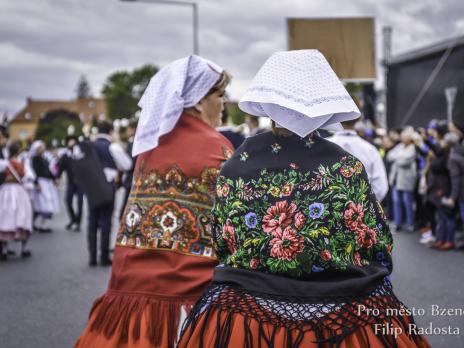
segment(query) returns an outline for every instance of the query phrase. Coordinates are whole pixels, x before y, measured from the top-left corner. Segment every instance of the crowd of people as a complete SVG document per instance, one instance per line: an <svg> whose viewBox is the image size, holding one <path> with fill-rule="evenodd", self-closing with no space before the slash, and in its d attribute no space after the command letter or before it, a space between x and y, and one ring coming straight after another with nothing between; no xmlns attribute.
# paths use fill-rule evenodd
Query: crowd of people
<svg viewBox="0 0 464 348"><path fill-rule="evenodd" d="M69 219L66 230L81 231L84 200L88 205L87 237L90 265L114 266L107 292L95 302L87 327L75 347L117 347L122 341L134 346L174 347L211 346L221 347L275 345L305 346L316 341L320 344L348 341L355 346L429 347L419 335L403 333L400 337L378 337L372 325L391 325L402 328L413 322L412 317L355 315L353 308L357 305L382 312L403 306L393 293L388 277L391 272L392 233L421 231L420 242L441 251L455 249L455 233L464 218L464 121L431 121L426 128L381 129L359 122L358 99L348 94L322 55L314 49L276 53L263 65L238 106L248 114L245 126L228 125L223 103L230 75L216 64L193 55L170 64L153 77L139 104L141 109L140 120L130 122L122 143L109 121L99 121L96 133L84 140L69 134L62 149L49 149L38 139L25 148L2 128L0 142L0 254L3 261L13 254L11 243L21 243L21 257L32 256L26 245L32 232L51 233L50 221L60 211L58 180L66 173L65 204ZM112 216L121 217L113 259L109 256ZM115 212L116 190L125 189L122 211ZM261 127L258 117L269 118L269 126ZM318 103L305 103L301 101L318 99Z"/></svg>
<svg viewBox="0 0 464 348"><path fill-rule="evenodd" d="M360 159L366 169L373 190L377 198L381 202L390 221L392 233L420 231L420 243L442 251L455 249L458 245L455 241L456 230L462 227L464 219L464 121L456 120L449 124L446 120L433 119L426 127L414 128L410 126L387 131L383 128L377 127L355 120L343 122L343 130L330 129L323 133L325 137ZM219 129L232 143L243 142L247 134L241 133L241 128L228 126ZM250 127L250 134L260 133L265 130L258 125L256 117L247 116L247 125L257 124ZM358 100L354 95L354 100L359 104Z"/></svg>
<svg viewBox="0 0 464 348"><path fill-rule="evenodd" d="M2 125L0 141L0 259L4 260L16 254L12 243L21 242L21 257L30 257L32 252L25 247L32 232L51 233L50 220L60 212L61 202L58 188L61 177L66 173L64 195L64 202L69 220L64 227L68 231L80 232L85 196L89 204L87 226L89 255L89 266L97 266L97 231L101 230L100 251L100 265L105 266L112 265L109 253L112 216L115 208L114 199L116 191L120 188L130 189L133 161L130 155L131 140L137 123L133 120L125 130L127 141L123 144L112 139L113 127L109 121L101 121L97 126L98 133L86 138L70 135L64 140L65 146L61 148L49 147L41 140L32 141L29 145L9 138L8 128ZM104 204L94 205L90 195L86 195L90 190L99 193L98 176L99 172L110 188L110 197ZM83 156L80 146L84 147L90 143L92 151L87 161L79 166ZM102 171L97 171L97 180L92 171L95 165Z"/></svg>
<svg viewBox="0 0 464 348"><path fill-rule="evenodd" d="M451 123L441 120L433 120L425 127L414 128L409 126L402 129L392 129L387 133L382 129L372 131L360 129L359 133L376 148L383 161L388 180L378 179L386 194L384 199L379 196L391 221L390 226L393 233L403 231L408 232L421 231L420 243L442 251L456 249L455 232L461 226L464 218L463 205L464 163L463 151L464 121L457 119ZM383 170L377 164L376 175L380 177ZM373 153L370 162L377 162ZM359 157L364 164L363 156ZM372 182L374 190L376 182Z"/></svg>
<svg viewBox="0 0 464 348"><path fill-rule="evenodd" d="M382 128L377 128L358 120L343 121L343 130L335 129L321 130L321 134L360 159L367 171L372 188L385 210L393 233L421 231L420 243L439 250L451 250L456 248L455 233L462 225L464 218L464 149L463 143L464 125L455 121L449 125L445 120L431 120L427 127L391 129L387 132ZM85 194L76 182L76 175L73 165L75 148L79 143L79 138L70 134L65 140L65 147L47 149L45 143L39 140L32 142L29 147L14 139L9 139L7 127L1 126L0 184L4 192L0 198L22 203L18 205L4 204L0 215L2 223L14 225L0 226L0 258L4 260L16 252L7 247L8 242L20 241L23 246L22 257L28 257L32 253L24 248L30 233L34 231L45 233L51 232L50 221L60 210L57 186L62 174L66 173L64 200L69 220L64 229L80 232ZM105 174L116 190L120 188L124 190L123 208L128 199L132 183L134 160L131 155L137 120L133 119L124 130L125 134L118 134L114 139L126 139L122 142L112 140L112 124L103 120L97 128L99 132L92 137L105 170ZM221 125L216 128L237 148L249 137L268 131L270 125L260 126L259 118L247 114L244 125L229 124L227 110L223 110ZM91 217L91 230L96 231L97 220L101 225L104 244L102 264L111 264L108 254L110 229L114 206L114 199L103 212L88 211L95 213ZM89 239L89 248L93 251L96 244L96 233L91 231ZM96 265L95 252L91 252L89 264ZM16 217L18 227L13 229L15 222L3 217ZM26 191L28 195L30 204L23 203ZM16 207L24 207L21 212L16 212ZM124 209L116 213L122 218ZM32 215L32 224L26 223ZM33 211L29 215L29 204Z"/></svg>
<svg viewBox="0 0 464 348"><path fill-rule="evenodd" d="M372 188L377 198L381 202L390 221L392 233L420 231L420 243L439 250L451 250L456 248L455 236L464 219L464 125L457 121L449 124L444 120L431 120L427 127L392 129L387 132L382 128L376 128L357 120L342 122L343 130L335 129L321 130L321 134L360 159L367 171ZM13 249L7 247L8 242L20 241L23 247L21 253L24 258L32 254L24 247L32 231L44 233L52 232L50 221L60 210L57 186L60 179L66 173L64 200L69 220L65 227L66 230L81 231L81 226L85 193L77 183L74 166L76 147L80 142L77 136L69 135L65 140L65 147L48 149L43 141L37 140L26 146L18 140L9 139L7 127L1 126L0 184L3 202L15 201L20 204L2 204L0 218L5 225L0 227L0 259L4 260L15 253ZM104 120L97 126L98 133L93 135L92 139L102 162L107 180L117 189L124 189L123 208L115 214L121 218L131 190L134 160L131 155L137 120L133 119L124 130L125 134L118 134L114 139L125 138L124 142L112 140L112 124ZM89 247L91 251L90 264L96 265L96 229L101 228L103 237L102 264L111 264L108 252L111 223L115 204L114 197L105 210L89 210ZM222 112L222 124L216 128L223 135L237 148L249 137L269 131L269 125L261 126L258 118L247 114L244 125L229 124L227 109ZM25 191L29 198L25 204ZM88 174L81 171L80 176Z"/></svg>

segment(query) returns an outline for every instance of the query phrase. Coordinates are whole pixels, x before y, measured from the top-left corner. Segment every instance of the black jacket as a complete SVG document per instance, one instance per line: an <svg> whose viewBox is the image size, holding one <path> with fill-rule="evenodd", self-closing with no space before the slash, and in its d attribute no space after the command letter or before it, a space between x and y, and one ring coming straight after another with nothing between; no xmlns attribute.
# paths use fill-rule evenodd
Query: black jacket
<svg viewBox="0 0 464 348"><path fill-rule="evenodd" d="M36 175L36 183L38 179L39 178L54 179L54 177L49 168L49 164L47 160L41 156L34 156L32 159L32 166L34 171Z"/></svg>
<svg viewBox="0 0 464 348"><path fill-rule="evenodd" d="M0 173L0 185L4 183L5 179L5 173ZM0 159L4 159L3 153L3 149L1 146L0 148Z"/></svg>
<svg viewBox="0 0 464 348"><path fill-rule="evenodd" d="M448 162L448 168L450 172L451 184L451 197L455 200L460 201L464 200L464 144L457 144L452 150Z"/></svg>
<svg viewBox="0 0 464 348"><path fill-rule="evenodd" d="M71 184L75 184L75 177L72 164L73 163L73 159L66 153L59 159L58 164L58 173L57 178L61 177L62 173L66 172L68 179L68 185Z"/></svg>
<svg viewBox="0 0 464 348"><path fill-rule="evenodd" d="M428 192L427 195L429 201L433 203L436 207L445 209L442 203L443 198L449 197L451 190L451 184L450 173L447 167L447 163L449 156L449 150L441 149L436 151L435 156L436 156L431 162L429 171L427 175Z"/></svg>

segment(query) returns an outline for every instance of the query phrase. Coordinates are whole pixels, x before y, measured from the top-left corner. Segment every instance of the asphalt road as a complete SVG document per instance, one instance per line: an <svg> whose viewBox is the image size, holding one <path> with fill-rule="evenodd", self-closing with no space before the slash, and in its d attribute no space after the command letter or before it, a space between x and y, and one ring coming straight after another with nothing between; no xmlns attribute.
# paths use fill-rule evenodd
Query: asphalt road
<svg viewBox="0 0 464 348"><path fill-rule="evenodd" d="M33 234L29 246L33 254L31 258L25 260L15 257L6 262L0 262L0 348L34 348L41 347L56 348L71 347L84 328L89 311L94 300L105 291L110 275L110 268L88 268L87 262L86 236L84 230L79 233L66 231L63 227L67 219L64 211L53 220L54 234ZM423 247L417 243L418 237L417 233L409 234L401 233L394 236L395 240L394 258L395 264L392 280L398 297L409 307L426 313L415 317L419 327L426 328L432 323L434 328L445 328L449 326L459 328L459 335L445 334L434 334L427 336L432 347L456 348L464 346L464 315L433 315L432 304L444 309L464 308L463 294L464 264L464 251L440 252Z"/></svg>

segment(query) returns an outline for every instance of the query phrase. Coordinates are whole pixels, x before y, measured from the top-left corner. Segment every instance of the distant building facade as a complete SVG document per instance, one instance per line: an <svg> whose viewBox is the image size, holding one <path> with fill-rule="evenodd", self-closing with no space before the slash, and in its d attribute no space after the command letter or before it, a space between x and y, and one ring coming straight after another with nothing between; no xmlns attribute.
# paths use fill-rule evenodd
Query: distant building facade
<svg viewBox="0 0 464 348"><path fill-rule="evenodd" d="M77 114L83 124L91 123L93 117L101 117L106 114L106 104L105 99L88 97L65 101L43 100L34 100L31 98L27 98L26 106L15 115L10 123L9 129L10 137L13 139L25 140L29 138L33 138L35 134L40 121L48 112L59 110L65 110Z"/></svg>
<svg viewBox="0 0 464 348"><path fill-rule="evenodd" d="M454 104L453 117L464 113L464 35L433 45L394 57L388 66L387 87L387 127L392 128L403 127L407 125L418 126L425 126L432 119L447 119L447 103L444 91L450 87L457 87L457 93Z"/></svg>

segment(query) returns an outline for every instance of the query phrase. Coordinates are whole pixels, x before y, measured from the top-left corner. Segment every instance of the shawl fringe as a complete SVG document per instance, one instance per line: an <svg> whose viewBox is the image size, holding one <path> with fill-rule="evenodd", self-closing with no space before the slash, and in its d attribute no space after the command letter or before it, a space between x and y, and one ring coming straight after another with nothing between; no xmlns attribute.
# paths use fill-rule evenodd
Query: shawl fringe
<svg viewBox="0 0 464 348"><path fill-rule="evenodd" d="M90 330L104 334L108 339L118 332L121 340L127 342L130 334L135 342L140 338L141 334L146 334L152 344L155 346L161 345L164 333L168 335L169 348L176 344L182 309L183 307L188 314L192 307L192 304L186 304L184 300L161 298L151 296L136 294L118 293L109 291L95 301L89 316L91 319L94 314L94 319L90 323ZM147 315L147 333L141 333L141 321L143 315ZM165 328L167 324L167 333ZM129 332L131 328L133 332Z"/></svg>
<svg viewBox="0 0 464 348"><path fill-rule="evenodd" d="M181 336L181 342L188 342L193 332L199 330L200 334L198 347L204 347L204 332L214 327L216 332L214 345L210 348L225 348L230 347L234 316L239 315L244 318L244 338L243 347L249 348L254 347L254 335L258 336L259 347L277 347L275 340L277 328L284 328L286 335L286 348L300 348L306 332L313 331L316 337L315 345L321 348L338 348L349 335L358 332L369 342L368 327L376 333L375 324L394 325L401 328L417 345L422 341L422 337L409 333L408 324L414 324L413 316L389 315L387 309L392 309L404 313L406 308L396 297L391 289L391 285L384 283L367 295L356 297L324 298L312 298L308 299L281 297L259 293L254 293L244 289L232 287L224 284L218 285L212 285L200 301L195 305L184 323ZM392 348L397 348L397 343L394 335L376 335L385 347ZM379 315L364 315L357 312L357 305L363 305L368 311L375 309L379 311ZM252 328L252 321L258 321L258 330ZM264 324L269 324L273 326L271 332L265 329ZM200 321L202 326L198 327Z"/></svg>

